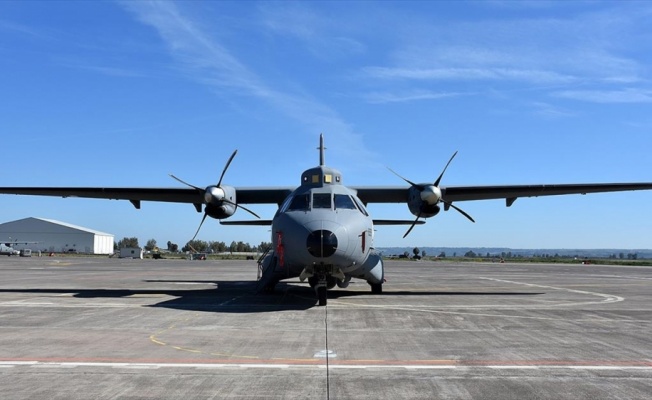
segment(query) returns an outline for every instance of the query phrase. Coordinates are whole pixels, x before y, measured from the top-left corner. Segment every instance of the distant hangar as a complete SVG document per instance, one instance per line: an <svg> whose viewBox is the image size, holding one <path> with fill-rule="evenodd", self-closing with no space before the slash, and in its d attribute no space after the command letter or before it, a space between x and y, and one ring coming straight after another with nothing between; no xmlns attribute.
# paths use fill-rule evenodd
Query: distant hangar
<svg viewBox="0 0 652 400"><path fill-rule="evenodd" d="M111 254L114 250L114 235L54 220L31 217L1 224L0 225L0 242L5 243L16 241L27 241L36 243L11 245L17 250L28 248L34 251L53 252L72 252L92 254Z"/></svg>

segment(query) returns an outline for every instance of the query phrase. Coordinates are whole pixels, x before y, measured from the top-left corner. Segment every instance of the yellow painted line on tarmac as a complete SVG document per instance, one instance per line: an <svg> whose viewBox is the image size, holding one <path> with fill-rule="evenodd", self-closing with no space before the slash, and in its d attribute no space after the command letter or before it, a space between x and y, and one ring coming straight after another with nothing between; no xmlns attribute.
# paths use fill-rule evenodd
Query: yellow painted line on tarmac
<svg viewBox="0 0 652 400"><path fill-rule="evenodd" d="M156 339L155 335L152 335L149 337L152 342L166 347L167 343L161 341L157 339Z"/></svg>
<svg viewBox="0 0 652 400"><path fill-rule="evenodd" d="M179 329L201 315L200 313L196 312L189 317L176 321L166 328L160 330L149 336L149 340L156 345L165 346L172 348L179 351L190 352L190 353L242 359L260 359L259 356L242 355L230 353L214 352L206 351L201 349L182 346L174 345L163 340L159 337L178 329ZM233 298L218 305L218 306L230 303L242 296L238 296ZM293 360L299 362L314 361L310 359L286 359L289 360ZM279 358L273 360L287 360L285 359Z"/></svg>
<svg viewBox="0 0 652 400"><path fill-rule="evenodd" d="M202 353L202 351L194 349L187 348L176 346L172 346L173 348L177 350L189 352L194 353Z"/></svg>

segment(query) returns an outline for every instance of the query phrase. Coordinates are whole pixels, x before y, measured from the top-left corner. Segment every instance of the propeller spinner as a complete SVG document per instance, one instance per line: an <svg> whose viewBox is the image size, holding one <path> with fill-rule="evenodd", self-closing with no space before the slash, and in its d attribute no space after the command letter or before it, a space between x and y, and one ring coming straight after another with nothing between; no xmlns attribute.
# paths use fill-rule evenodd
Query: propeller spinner
<svg viewBox="0 0 652 400"><path fill-rule="evenodd" d="M457 150L452 156L435 182L431 185L417 184L400 175L396 172L389 168L391 172L392 172L418 190L420 193L421 200L430 206L435 206L441 202L446 206L454 209L471 221L475 223L474 219L468 214L458 207L447 201L443 198L441 189L440 189L439 185L445 172L453 159L457 154ZM420 209L415 220L404 235L403 239L410 233L421 217L423 213L421 209Z"/></svg>
<svg viewBox="0 0 652 400"><path fill-rule="evenodd" d="M241 208L257 218L261 218L256 213L251 210L232 201L228 198L225 190L222 186L222 181L227 171L237 152L237 150L235 150L230 157L227 162L216 185L209 186L203 189L184 181L172 174L169 174L172 178L183 184L192 188L203 194L204 204L206 204L204 211L204 214L197 230L191 240L192 242L196 237L208 215L215 217L209 210L222 208L225 203L234 206L236 209Z"/></svg>

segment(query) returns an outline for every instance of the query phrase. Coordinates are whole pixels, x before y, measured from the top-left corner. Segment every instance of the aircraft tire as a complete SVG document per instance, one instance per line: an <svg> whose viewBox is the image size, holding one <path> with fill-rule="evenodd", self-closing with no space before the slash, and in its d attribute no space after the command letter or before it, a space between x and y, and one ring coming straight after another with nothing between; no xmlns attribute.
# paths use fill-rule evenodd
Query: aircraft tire
<svg viewBox="0 0 652 400"><path fill-rule="evenodd" d="M382 294L382 283L378 283L380 284L370 284L372 294Z"/></svg>
<svg viewBox="0 0 652 400"><path fill-rule="evenodd" d="M327 304L327 288L324 286L318 286L316 289L318 300L318 305L321 306L326 306Z"/></svg>

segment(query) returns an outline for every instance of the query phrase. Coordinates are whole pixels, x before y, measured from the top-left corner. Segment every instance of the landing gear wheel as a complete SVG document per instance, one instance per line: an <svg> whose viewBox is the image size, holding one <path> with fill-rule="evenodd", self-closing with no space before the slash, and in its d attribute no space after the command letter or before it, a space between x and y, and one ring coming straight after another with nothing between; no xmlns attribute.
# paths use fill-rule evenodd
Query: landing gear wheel
<svg viewBox="0 0 652 400"><path fill-rule="evenodd" d="M317 277L313 276L308 278L308 282L311 288L315 288L315 290L317 285L319 281L319 280Z"/></svg>
<svg viewBox="0 0 652 400"><path fill-rule="evenodd" d="M370 283L372 295L373 294L382 294L382 283L375 284L372 283L371 285Z"/></svg>
<svg viewBox="0 0 652 400"><path fill-rule="evenodd" d="M327 304L327 290L326 286L318 286L317 288L316 286L316 291L318 299L318 305L321 306L326 306Z"/></svg>

